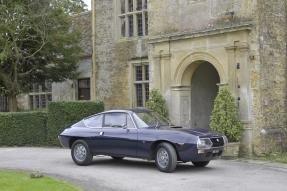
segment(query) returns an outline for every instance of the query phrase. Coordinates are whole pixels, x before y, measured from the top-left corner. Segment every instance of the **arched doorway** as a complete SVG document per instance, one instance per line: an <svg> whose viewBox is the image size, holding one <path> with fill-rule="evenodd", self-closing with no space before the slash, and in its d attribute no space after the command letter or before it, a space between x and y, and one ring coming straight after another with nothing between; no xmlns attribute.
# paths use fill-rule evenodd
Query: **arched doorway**
<svg viewBox="0 0 287 191"><path fill-rule="evenodd" d="M220 83L220 77L216 69L213 65L206 61L197 62L198 67L195 70L191 78L191 100L190 104L191 110L190 115L191 121L190 119L191 125L190 123L191 128L209 128L210 118L214 105L214 101L218 92L218 85L216 85Z"/></svg>
<svg viewBox="0 0 287 191"><path fill-rule="evenodd" d="M210 116L214 106L214 100L218 92L218 88L217 84L225 84L227 81L227 76L222 64L217 58L210 54L202 52L195 52L186 55L180 62L174 74L174 82L175 86L172 86L172 99L171 106L172 110L170 115L175 124L178 124L187 128L209 128Z"/></svg>

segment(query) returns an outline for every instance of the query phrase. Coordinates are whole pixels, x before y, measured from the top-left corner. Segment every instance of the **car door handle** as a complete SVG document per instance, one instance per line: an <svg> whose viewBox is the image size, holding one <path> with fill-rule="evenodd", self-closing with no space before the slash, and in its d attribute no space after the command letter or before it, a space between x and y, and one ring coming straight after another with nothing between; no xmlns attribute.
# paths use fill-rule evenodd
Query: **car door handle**
<svg viewBox="0 0 287 191"><path fill-rule="evenodd" d="M104 132L100 132L99 135L102 136L104 135Z"/></svg>

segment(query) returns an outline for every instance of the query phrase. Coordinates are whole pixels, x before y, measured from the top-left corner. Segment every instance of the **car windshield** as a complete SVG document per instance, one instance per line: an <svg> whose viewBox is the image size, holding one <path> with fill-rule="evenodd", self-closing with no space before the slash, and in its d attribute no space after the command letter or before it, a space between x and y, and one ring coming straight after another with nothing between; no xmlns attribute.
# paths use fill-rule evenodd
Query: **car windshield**
<svg viewBox="0 0 287 191"><path fill-rule="evenodd" d="M160 116L154 112L141 112L139 113L133 114L135 120L139 128L153 127L168 126L170 125L169 121L166 119Z"/></svg>

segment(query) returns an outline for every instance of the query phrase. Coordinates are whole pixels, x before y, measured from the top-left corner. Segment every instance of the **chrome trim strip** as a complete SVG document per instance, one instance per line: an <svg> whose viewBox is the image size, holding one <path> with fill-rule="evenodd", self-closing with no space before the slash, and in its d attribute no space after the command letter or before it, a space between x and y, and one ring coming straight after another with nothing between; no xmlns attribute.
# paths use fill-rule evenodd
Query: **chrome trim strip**
<svg viewBox="0 0 287 191"><path fill-rule="evenodd" d="M197 149L200 150L207 150L220 149L224 149L224 146L220 146L222 147L212 147L208 149L204 148L206 149Z"/></svg>
<svg viewBox="0 0 287 191"><path fill-rule="evenodd" d="M132 121L134 125L134 129L140 129L136 126L138 125L136 124L134 119L131 113L127 112L130 117L130 118ZM133 111L133 113L134 113L134 112Z"/></svg>

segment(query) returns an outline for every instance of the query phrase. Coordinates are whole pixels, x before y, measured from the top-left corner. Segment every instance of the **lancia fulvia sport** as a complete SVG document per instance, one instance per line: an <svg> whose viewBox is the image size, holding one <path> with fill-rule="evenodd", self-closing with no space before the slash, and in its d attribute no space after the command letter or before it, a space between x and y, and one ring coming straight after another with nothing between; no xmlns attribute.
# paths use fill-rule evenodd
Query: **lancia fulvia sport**
<svg viewBox="0 0 287 191"><path fill-rule="evenodd" d="M195 167L205 167L212 159L216 159L222 155L225 146L227 142L227 138L223 135L206 129L190 129L172 125L169 121L146 109L132 109L130 110L113 110L104 112L85 118L77 123L66 129L59 135L59 139L62 145L66 148L70 148L73 161L78 165L88 165L92 162L93 156L102 155L110 156L116 160L121 160L125 157L140 158L150 160L154 160L158 169L163 172L171 172L175 170L178 162L192 162Z"/></svg>

